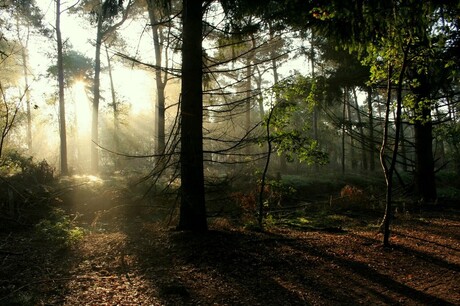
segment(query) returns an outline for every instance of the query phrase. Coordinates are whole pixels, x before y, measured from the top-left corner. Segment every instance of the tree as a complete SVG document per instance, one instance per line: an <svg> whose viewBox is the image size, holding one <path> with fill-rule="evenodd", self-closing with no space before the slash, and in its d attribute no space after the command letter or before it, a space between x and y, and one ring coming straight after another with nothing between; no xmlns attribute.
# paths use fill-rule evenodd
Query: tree
<svg viewBox="0 0 460 306"><path fill-rule="evenodd" d="M203 10L211 5L212 1L199 1L183 0L182 66L182 86L180 123L181 129L181 150L180 154L181 170L181 201L179 229L198 231L206 230L207 226L206 217L203 164L203 114L202 79L203 75L202 68L203 63L202 42L202 26ZM257 1L251 4L245 1L220 1L228 17L231 13L239 17L250 15L257 9L263 7L264 3ZM227 107L234 108L238 101ZM233 146L238 147L241 141ZM245 134L246 138L250 131ZM247 97L243 100L247 102Z"/></svg>
<svg viewBox="0 0 460 306"><path fill-rule="evenodd" d="M98 152L99 138L99 105L101 97L100 88L101 62L101 47L105 40L125 22L132 7L134 2L129 0L125 8L123 5L123 1L111 0L86 0L81 3L80 9L84 11L89 11L92 17L92 19L96 24L95 58L93 89L92 118L91 137L92 137L91 150L91 171L96 174L99 170L99 156ZM121 13L122 12L121 18L115 22L115 18Z"/></svg>
<svg viewBox="0 0 460 306"><path fill-rule="evenodd" d="M29 56L29 40L33 30L35 29L39 30L42 35L49 36L48 29L43 26L42 19L43 17L41 12L34 1L11 0L9 4L5 4L6 11L14 18L11 18L15 21L17 41L20 47L21 61L20 59L23 73L24 84L22 89L25 93L25 103L27 123L26 130L27 148L28 146L29 153L32 153L32 125L31 102L31 89L29 77L30 77Z"/></svg>
<svg viewBox="0 0 460 306"><path fill-rule="evenodd" d="M67 48L63 50L62 57L62 67L64 79L64 90L71 88L75 83L80 81L86 84L91 84L91 72L94 66L92 60L79 52L78 52ZM48 67L47 71L49 75L55 78L59 78L59 69L58 65L53 65ZM78 114L75 114L75 122L76 122ZM81 103L81 101L75 101L75 103ZM75 136L77 136L78 131L76 131Z"/></svg>
<svg viewBox="0 0 460 306"><path fill-rule="evenodd" d="M1 159L6 140L16 123L19 112L26 93L27 93L27 88L21 96L12 98L7 94L7 90L3 87L1 79L0 81L0 102L1 100L0 109L0 130L0 157Z"/></svg>
<svg viewBox="0 0 460 306"><path fill-rule="evenodd" d="M152 37L155 54L155 71L156 93L157 96L155 109L156 133L155 155L159 156L158 161L164 153L166 148L165 129L165 91L169 76L167 69L162 69L163 61L167 64L168 60L166 51L168 47L164 45L165 41L164 33L164 25L169 23L170 27L171 20L166 21L162 20L162 16L171 11L170 3L153 0L146 0L150 24L152 31Z"/></svg>
<svg viewBox="0 0 460 306"><path fill-rule="evenodd" d="M182 40L182 82L180 110L181 140L180 160L181 164L181 194L180 217L178 230L203 231L207 230L207 224L205 200L203 160L203 122L202 71L202 34L203 2L194 0L183 0L182 25L183 23Z"/></svg>
<svg viewBox="0 0 460 306"><path fill-rule="evenodd" d="M56 16L55 25L57 48L57 61L58 79L59 95L58 93L59 101L59 124L60 146L60 165L61 175L68 175L67 154L67 145L66 122L65 112L64 81L63 54L63 47L61 31L61 24L60 20L61 16L61 0L56 0Z"/></svg>

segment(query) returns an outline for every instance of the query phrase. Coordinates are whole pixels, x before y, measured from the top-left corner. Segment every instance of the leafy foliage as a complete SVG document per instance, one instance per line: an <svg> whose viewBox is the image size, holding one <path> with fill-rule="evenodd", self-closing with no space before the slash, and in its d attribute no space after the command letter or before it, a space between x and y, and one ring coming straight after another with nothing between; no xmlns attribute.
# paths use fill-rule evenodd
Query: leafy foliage
<svg viewBox="0 0 460 306"><path fill-rule="evenodd" d="M34 161L33 157L30 156L28 157L21 154L17 151L11 151L6 154L0 161L0 175L5 176L9 176L18 175L24 178L31 178L37 183L49 183L53 181L55 176L55 169L44 160L37 162Z"/></svg>
<svg viewBox="0 0 460 306"><path fill-rule="evenodd" d="M327 163L327 154L321 150L317 141L313 140L309 133L310 123L309 119L313 105L317 103L320 93L316 85L316 81L299 75L280 83L275 89L275 95L278 99L277 103L273 108L273 114L270 121L270 126L272 130L270 140L274 145L279 154L284 153L288 161L292 161L296 158L300 161L309 164L323 164Z"/></svg>
<svg viewBox="0 0 460 306"><path fill-rule="evenodd" d="M63 58L64 78L66 86L69 86L78 80L89 80L91 77L91 73L93 69L93 64L92 60L81 53L73 50L69 50L63 54ZM51 65L47 70L48 74L54 77L57 77L58 71L57 65Z"/></svg>
<svg viewBox="0 0 460 306"><path fill-rule="evenodd" d="M68 247L74 244L83 238L84 234L83 229L74 225L74 223L66 213L61 209L55 208L51 213L49 217L40 221L36 226L37 233L40 238L54 244L56 248Z"/></svg>

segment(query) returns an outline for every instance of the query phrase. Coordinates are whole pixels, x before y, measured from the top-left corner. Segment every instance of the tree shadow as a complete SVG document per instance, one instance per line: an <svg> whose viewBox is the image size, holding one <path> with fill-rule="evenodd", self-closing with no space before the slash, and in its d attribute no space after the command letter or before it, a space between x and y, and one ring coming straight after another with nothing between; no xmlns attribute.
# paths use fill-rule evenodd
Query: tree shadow
<svg viewBox="0 0 460 306"><path fill-rule="evenodd" d="M281 234L218 230L197 235L185 232L167 232L168 242L162 246L168 248L162 251L163 260L147 258L148 254L158 255L158 245L143 249L137 256L144 259L140 263L145 271L159 269L162 273L145 273L151 284L159 289L165 305L200 304L243 305L290 305L333 304L338 305L362 303L369 304L395 304L406 301L419 304L431 304L454 305L447 301L413 288L363 263L334 254L316 244L314 238L304 239L295 239ZM163 271L157 265L163 265Z"/></svg>

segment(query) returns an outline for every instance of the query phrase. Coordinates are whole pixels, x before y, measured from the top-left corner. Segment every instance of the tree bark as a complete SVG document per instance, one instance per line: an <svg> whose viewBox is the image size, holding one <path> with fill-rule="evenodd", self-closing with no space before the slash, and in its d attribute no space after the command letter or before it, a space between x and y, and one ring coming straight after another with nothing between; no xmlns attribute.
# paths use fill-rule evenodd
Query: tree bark
<svg viewBox="0 0 460 306"><path fill-rule="evenodd" d="M368 169L368 165L366 147L366 139L362 122L361 115L359 107L357 95L355 86L354 88L353 86L352 91L354 99L357 116L359 133L359 141L361 145L361 152L362 170L366 171Z"/></svg>
<svg viewBox="0 0 460 306"><path fill-rule="evenodd" d="M203 135L202 126L203 122L202 71L202 1L190 0L183 0L183 23L182 68L181 119L181 150L180 154L181 162L181 194L180 217L179 223L177 228L180 230L199 231L207 231L207 225L204 183L203 158Z"/></svg>
<svg viewBox="0 0 460 306"><path fill-rule="evenodd" d="M393 182L392 178L393 170L391 166L392 165L388 166L385 159L386 155L385 151L388 145L389 115L390 111L391 97L391 92L392 88L391 83L391 76L393 72L393 67L389 64L387 80L387 95L385 115L384 122L384 127L382 143L380 150L380 161L384 174L387 188L386 191L386 199L384 216L380 227L384 234L383 241L384 246L389 246L390 229L390 225L392 214L392 190Z"/></svg>
<svg viewBox="0 0 460 306"><path fill-rule="evenodd" d="M437 194L435 178L433 150L432 146L433 138L433 132L431 108L432 104L430 95L431 85L426 75L418 75L418 80L421 82L419 86L412 88L412 91L415 95L416 99L415 112L417 117L414 124L415 160L415 191L420 200L426 203L434 203L437 198Z"/></svg>
<svg viewBox="0 0 460 306"><path fill-rule="evenodd" d="M156 9L154 0L147 0L149 17L152 29L153 42L155 53L155 64L156 68L155 73L157 96L155 111L156 129L155 128L156 134L155 155L160 155L164 154L165 148L165 95L166 77L162 79L162 72L160 68L162 64L162 48L160 42L160 32L161 30L155 13Z"/></svg>
<svg viewBox="0 0 460 306"><path fill-rule="evenodd" d="M384 135L380 155L381 164L384 172L387 187L386 194L386 201L385 212L382 223L384 237L383 238L383 246L389 246L390 230L390 224L393 216L392 207L393 179L393 175L395 171L399 145L401 125L402 103L403 82L407 64L408 47L405 51L404 49L402 64L397 83L397 101L395 121L395 137L393 150L391 160L389 165L386 164L385 157L385 151L388 144L388 134L389 116L391 100L391 77L393 73L393 67L389 63L387 92L388 96L386 106L385 124L384 129Z"/></svg>
<svg viewBox="0 0 460 306"><path fill-rule="evenodd" d="M27 143L29 154L33 154L32 129L32 124L31 107L29 82L28 77L29 79L28 66L28 57L27 52L29 43L30 33L30 25L28 20L26 23L26 31L25 39L22 39L20 32L20 18L17 14L16 24L18 39L21 43L21 52L22 64L24 80L24 88L26 100L26 107L27 129ZM22 46L23 41L25 41L23 45Z"/></svg>
<svg viewBox="0 0 460 306"><path fill-rule="evenodd" d="M342 156L341 160L342 164L342 174L345 174L345 163L346 153L345 145L346 125L345 126L346 119L346 96L348 93L347 89L345 87L344 90L342 116L342 140L341 138L342 144Z"/></svg>
<svg viewBox="0 0 460 306"><path fill-rule="evenodd" d="M350 152L350 157L349 159L351 163L351 168L352 170L356 170L357 166L357 162L355 154L355 142L353 128L353 121L351 108L350 97L349 91L346 97L346 99L347 117L347 123L349 136Z"/></svg>
<svg viewBox="0 0 460 306"><path fill-rule="evenodd" d="M113 139L114 144L115 152L120 152L119 128L120 127L119 114L118 106L116 98L116 93L113 78L111 62L111 58L110 58L107 45L105 45L106 57L107 61L109 78L110 82L111 92L112 103L113 115L114 124ZM115 170L119 170L120 166L120 158L117 154L114 157L114 162Z"/></svg>
<svg viewBox="0 0 460 306"><path fill-rule="evenodd" d="M423 118L430 118L426 120L417 120L414 125L415 147L415 185L417 194L424 203L431 203L435 202L437 195L434 167L434 162L432 146L432 130L431 111L429 107L424 107L423 106L422 114Z"/></svg>
<svg viewBox="0 0 460 306"><path fill-rule="evenodd" d="M279 77L277 61L277 57L278 55L276 51L272 48L270 50L271 68L273 72L273 81L275 85L279 82ZM283 151L278 157L279 161L279 175L280 175L287 172L287 162L286 155ZM271 42L273 42L275 38L275 33L273 29L271 24L269 24L269 38ZM253 47L255 47L254 37L253 39Z"/></svg>
<svg viewBox="0 0 460 306"><path fill-rule="evenodd" d="M57 66L58 70L59 104L59 120L60 142L60 161L61 175L68 175L67 152L66 125L65 107L64 90L64 80L63 57L63 49L61 31L60 27L60 23L61 11L60 12L61 5L60 0L56 0L56 23L57 51Z"/></svg>
<svg viewBox="0 0 460 306"><path fill-rule="evenodd" d="M98 130L99 124L98 118L100 97L100 83L101 61L100 57L101 53L101 49L103 34L102 26L103 24L102 7L98 8L101 10L98 15L97 30L96 41L95 64L94 82L93 93L92 115L91 148L91 170L93 174L97 174L99 170L99 156L98 152L99 134Z"/></svg>
<svg viewBox="0 0 460 306"><path fill-rule="evenodd" d="M369 170L373 172L375 169L375 155L374 134L374 117L372 102L372 88L368 86L368 91L367 104L368 108L369 124Z"/></svg>

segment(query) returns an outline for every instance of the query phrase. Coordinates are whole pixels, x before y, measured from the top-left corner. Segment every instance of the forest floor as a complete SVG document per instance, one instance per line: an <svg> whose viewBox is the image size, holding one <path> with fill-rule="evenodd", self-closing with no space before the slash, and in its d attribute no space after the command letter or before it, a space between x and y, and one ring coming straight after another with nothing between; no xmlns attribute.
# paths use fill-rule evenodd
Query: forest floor
<svg viewBox="0 0 460 306"><path fill-rule="evenodd" d="M195 234L167 229L162 223L151 219L144 213L107 214L103 219L85 204L85 213L75 213L83 207L73 207L72 217L84 233L83 238L64 248L43 240L30 230L0 232L0 305L285 305L460 305L460 210L448 210L397 216L392 227L391 247L383 248L375 225L378 220L361 216L348 216L342 228L307 228L273 225L264 232L249 231L220 218L210 220L210 232ZM108 195L101 193L99 201Z"/></svg>

